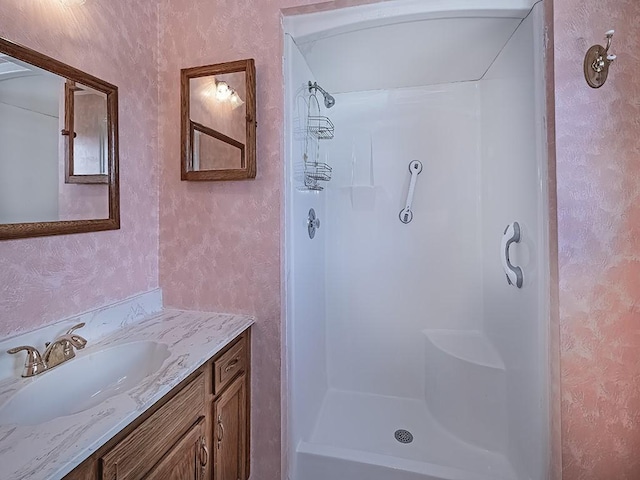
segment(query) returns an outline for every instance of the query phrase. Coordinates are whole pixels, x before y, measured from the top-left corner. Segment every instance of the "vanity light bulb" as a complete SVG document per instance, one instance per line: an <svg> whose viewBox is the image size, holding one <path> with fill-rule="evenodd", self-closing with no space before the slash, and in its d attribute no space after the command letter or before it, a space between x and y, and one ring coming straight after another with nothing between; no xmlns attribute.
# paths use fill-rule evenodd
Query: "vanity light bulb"
<svg viewBox="0 0 640 480"><path fill-rule="evenodd" d="M60 2L61 3L66 6L73 7L82 5L86 3L86 0L59 0Z"/></svg>
<svg viewBox="0 0 640 480"><path fill-rule="evenodd" d="M244 104L244 102L234 90L230 98L230 102L234 109Z"/></svg>
<svg viewBox="0 0 640 480"><path fill-rule="evenodd" d="M233 91L231 90L226 82L218 82L217 87L217 91L216 96L218 100L223 101L227 100L232 95Z"/></svg>

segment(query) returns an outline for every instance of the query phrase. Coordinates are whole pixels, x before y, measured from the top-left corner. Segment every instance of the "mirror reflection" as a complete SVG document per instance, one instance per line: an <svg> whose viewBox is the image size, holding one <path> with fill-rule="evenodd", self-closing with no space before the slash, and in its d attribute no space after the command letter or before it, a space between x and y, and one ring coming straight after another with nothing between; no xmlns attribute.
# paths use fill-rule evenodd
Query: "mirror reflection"
<svg viewBox="0 0 640 480"><path fill-rule="evenodd" d="M246 97L245 72L239 72L194 78L190 78L190 120L192 131L193 171L204 170L239 169L245 167L245 160L244 155L246 139L246 110L244 98Z"/></svg>
<svg viewBox="0 0 640 480"><path fill-rule="evenodd" d="M216 181L254 179L256 175L256 95L255 64L253 59L247 59L232 62L181 69L181 179L189 181Z"/></svg>
<svg viewBox="0 0 640 480"><path fill-rule="evenodd" d="M5 54L0 54L0 224L6 224L101 219L109 219L108 153L109 149L107 118L107 95L103 93Z"/></svg>
<svg viewBox="0 0 640 480"><path fill-rule="evenodd" d="M67 183L108 183L108 140L107 117L107 97L104 93L69 80L65 84L66 120L66 136L73 130L73 135L69 140L67 159Z"/></svg>

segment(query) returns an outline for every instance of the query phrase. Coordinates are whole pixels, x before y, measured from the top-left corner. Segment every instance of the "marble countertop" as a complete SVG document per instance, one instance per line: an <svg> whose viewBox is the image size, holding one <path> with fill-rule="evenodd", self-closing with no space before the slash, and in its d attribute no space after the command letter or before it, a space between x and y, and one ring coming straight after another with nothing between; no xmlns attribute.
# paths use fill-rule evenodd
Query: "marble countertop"
<svg viewBox="0 0 640 480"><path fill-rule="evenodd" d="M165 310L139 322L129 325L91 344L76 353L78 357L112 346L148 340L167 345L171 354L157 372L145 378L137 387L109 398L101 404L82 412L33 426L0 425L0 479L5 480L57 480L62 478L155 403L255 322L252 316L169 310ZM39 378L24 379L19 377L0 382L0 405L4 404L16 391ZM42 407L46 409L46 398L42 398Z"/></svg>

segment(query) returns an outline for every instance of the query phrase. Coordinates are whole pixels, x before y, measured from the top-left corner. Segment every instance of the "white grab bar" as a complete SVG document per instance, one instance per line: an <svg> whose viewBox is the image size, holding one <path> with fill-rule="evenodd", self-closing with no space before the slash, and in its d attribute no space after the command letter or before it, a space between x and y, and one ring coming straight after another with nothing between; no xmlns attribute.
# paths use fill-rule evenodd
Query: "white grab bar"
<svg viewBox="0 0 640 480"><path fill-rule="evenodd" d="M518 288L522 288L523 284L523 271L521 267L513 265L510 260L509 250L512 243L519 243L521 239L521 230L518 222L514 222L508 225L504 232L501 243L501 253L502 265L508 281L509 285L514 285Z"/></svg>
<svg viewBox="0 0 640 480"><path fill-rule="evenodd" d="M407 197L406 204L405 208L400 212L399 216L401 223L407 224L411 222L413 218L413 213L411 209L417 178L417 176L422 172L423 166L421 162L417 160L415 160L409 163L409 170L411 174L410 186Z"/></svg>

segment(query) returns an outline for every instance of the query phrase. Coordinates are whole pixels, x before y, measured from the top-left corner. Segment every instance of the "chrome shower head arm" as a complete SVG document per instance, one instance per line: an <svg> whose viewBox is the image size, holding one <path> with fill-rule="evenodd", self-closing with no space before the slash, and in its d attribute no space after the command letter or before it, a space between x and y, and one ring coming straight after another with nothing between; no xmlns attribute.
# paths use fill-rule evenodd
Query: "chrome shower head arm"
<svg viewBox="0 0 640 480"><path fill-rule="evenodd" d="M313 90L319 91L323 94L324 98L325 107L330 108L335 105L335 98L315 82L313 84L310 80L308 83L310 93L313 93Z"/></svg>

